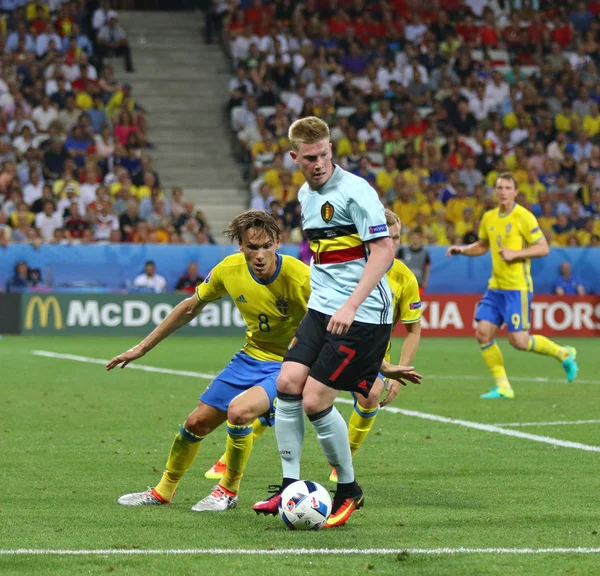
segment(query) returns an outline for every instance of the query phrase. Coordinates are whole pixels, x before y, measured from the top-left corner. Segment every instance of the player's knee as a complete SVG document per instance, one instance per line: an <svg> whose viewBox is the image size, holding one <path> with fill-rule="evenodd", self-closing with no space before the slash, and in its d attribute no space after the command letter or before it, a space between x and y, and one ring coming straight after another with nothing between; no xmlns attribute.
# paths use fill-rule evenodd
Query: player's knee
<svg viewBox="0 0 600 576"><path fill-rule="evenodd" d="M277 391L292 394L302 394L302 383L298 381L298 379L294 377L294 374L289 371L281 371L276 381Z"/></svg>
<svg viewBox="0 0 600 576"><path fill-rule="evenodd" d="M377 380L375 384L372 388L369 393L368 398L361 395L357 395L357 401L359 405L363 408L370 409L378 407L381 393L382 386L377 386Z"/></svg>
<svg viewBox="0 0 600 576"><path fill-rule="evenodd" d="M207 435L211 432L211 428L201 415L197 411L193 411L187 418L184 425L187 430L198 436L203 437Z"/></svg>
<svg viewBox="0 0 600 576"><path fill-rule="evenodd" d="M488 333L488 331L482 328L481 329L478 324L475 335L478 342L480 346L482 346L490 343L493 339L492 335Z"/></svg>
<svg viewBox="0 0 600 576"><path fill-rule="evenodd" d="M309 416L316 414L328 408L329 406L326 401L314 394L309 395L305 395L303 398L303 409L305 413Z"/></svg>
<svg viewBox="0 0 600 576"><path fill-rule="evenodd" d="M237 426L249 425L255 420L255 416L249 407L240 402L232 402L229 407L227 415L229 424L230 423Z"/></svg>
<svg viewBox="0 0 600 576"><path fill-rule="evenodd" d="M515 349L523 351L527 350L529 338L528 334L520 332L522 333L509 333L508 338L509 342Z"/></svg>

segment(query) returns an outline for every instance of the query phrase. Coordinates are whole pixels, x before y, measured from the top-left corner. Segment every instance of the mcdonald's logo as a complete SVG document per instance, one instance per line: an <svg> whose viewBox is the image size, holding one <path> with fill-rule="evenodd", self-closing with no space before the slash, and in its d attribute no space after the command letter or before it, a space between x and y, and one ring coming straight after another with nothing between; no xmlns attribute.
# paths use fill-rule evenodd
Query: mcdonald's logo
<svg viewBox="0 0 600 576"><path fill-rule="evenodd" d="M48 326L50 308L52 307L54 322L54 328L58 330L63 328L62 312L58 300L53 295L44 299L39 296L35 296L29 300L26 311L24 325L25 330L31 330L33 327L34 313L37 308L39 311L39 327L44 328Z"/></svg>

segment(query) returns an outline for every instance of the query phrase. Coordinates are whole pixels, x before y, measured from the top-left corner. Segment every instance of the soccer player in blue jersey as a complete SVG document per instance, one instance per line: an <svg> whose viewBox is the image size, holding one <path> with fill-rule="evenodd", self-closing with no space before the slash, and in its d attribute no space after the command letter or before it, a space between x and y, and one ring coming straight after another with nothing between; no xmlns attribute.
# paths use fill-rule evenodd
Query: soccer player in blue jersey
<svg viewBox="0 0 600 576"><path fill-rule="evenodd" d="M570 346L562 346L543 336L530 334L530 309L533 296L533 284L530 271L530 259L547 256L549 247L534 215L515 201L519 191L517 181L511 173L502 173L498 177L494 187L499 206L485 213L481 221L478 241L466 246L451 246L447 251L447 255L479 256L491 251L492 273L487 290L478 305L475 316L477 322L476 335L484 360L494 379L495 385L491 391L482 395L483 399L512 399L515 395L506 373L502 353L495 339L498 329L506 322L509 343L516 349L552 357L560 361L565 371L568 382L572 382L577 374L576 350Z"/></svg>
<svg viewBox="0 0 600 576"><path fill-rule="evenodd" d="M307 180L298 193L302 214L303 228L309 239L312 253L310 285L311 289L308 311L289 346L277 383L277 399L275 428L282 464L283 480L280 492L253 506L257 513L276 514L283 489L300 478L300 457L304 434L304 411L308 415L329 463L337 470L338 482L331 513L325 528L342 526L363 503L363 493L355 479L346 423L333 404L340 390L348 390L368 397L384 358L391 332L393 301L386 275L394 260L393 244L389 236L384 209L376 193L366 181L345 171L332 163L332 149L328 125L317 117L306 117L294 122L289 130L292 158Z"/></svg>
<svg viewBox="0 0 600 576"><path fill-rule="evenodd" d="M306 311L310 290L308 266L293 257L278 255L279 229L274 219L265 212L250 210L235 218L228 229L229 240L239 242L240 253L229 256L216 266L196 290L196 294L178 304L157 328L138 345L112 359L107 365L107 370L126 365L143 356L173 332L188 323L199 314L206 304L230 294L248 327L244 347L206 389L174 439L163 476L155 488L142 492L123 495L118 500L119 504L132 506L169 504L181 479L195 460L203 439L223 423L227 422L226 456L228 465L226 473L210 494L191 508L195 511L224 511L237 506L240 481L253 445L252 423L261 416L272 422L276 392L276 381L286 349Z"/></svg>

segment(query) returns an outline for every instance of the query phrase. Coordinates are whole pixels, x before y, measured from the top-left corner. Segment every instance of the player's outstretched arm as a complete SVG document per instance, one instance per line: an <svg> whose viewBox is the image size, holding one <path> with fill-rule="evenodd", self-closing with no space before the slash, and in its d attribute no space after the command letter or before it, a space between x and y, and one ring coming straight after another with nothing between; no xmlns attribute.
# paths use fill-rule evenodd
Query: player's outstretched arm
<svg viewBox="0 0 600 576"><path fill-rule="evenodd" d="M407 332L401 351L399 366L393 366L389 365L384 368L388 369L388 374L384 373L382 365L382 373L389 378L387 389L387 396L380 404L381 407L388 405L395 397L399 391L401 386L406 386L405 379L417 384L421 384L421 375L413 371L415 376L418 376L418 380L408 377L414 375L408 372L401 373L400 370L405 367L412 370L412 365L417 351L420 340L421 326L420 321L405 325ZM394 374L392 369L398 369L399 373Z"/></svg>
<svg viewBox="0 0 600 576"><path fill-rule="evenodd" d="M334 334L343 334L347 332L355 317L358 308L372 292L393 263L394 258L393 241L388 237L371 240L369 244L370 255L362 274L361 278L353 292L343 306L331 317L327 330Z"/></svg>
<svg viewBox="0 0 600 576"><path fill-rule="evenodd" d="M478 256L483 255L487 253L489 249L489 245L487 241L479 239L475 242L471 244L465 246L461 246L455 245L451 246L447 249L446 256L449 257L456 255L474 256Z"/></svg>
<svg viewBox="0 0 600 576"><path fill-rule="evenodd" d="M206 303L199 301L195 294L179 303L163 321L141 342L129 350L115 357L107 363L106 369L111 370L120 365L122 369L131 362L143 356L168 336L181 327L187 324L200 313Z"/></svg>

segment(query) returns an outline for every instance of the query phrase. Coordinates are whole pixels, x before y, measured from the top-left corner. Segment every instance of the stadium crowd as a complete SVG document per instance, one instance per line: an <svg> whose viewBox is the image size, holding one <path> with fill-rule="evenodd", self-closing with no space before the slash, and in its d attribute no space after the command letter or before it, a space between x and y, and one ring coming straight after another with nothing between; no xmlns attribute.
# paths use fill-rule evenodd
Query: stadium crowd
<svg viewBox="0 0 600 576"><path fill-rule="evenodd" d="M494 206L493 187L497 174L509 170L516 176L521 193L518 200L536 215L551 246L600 246L600 22L600 2L513 0L307 0L301 5L288 0L242 0L239 5L219 2L211 25L219 29L232 57L236 72L229 85L229 109L237 150L251 186L251 206L273 212L285 229L284 240L302 241L297 193L304 180L289 157L288 126L297 118L315 114L330 123L336 162L370 182L385 205L393 209L402 220L405 243L411 231L427 244L448 245L474 241L482 213Z"/></svg>
<svg viewBox="0 0 600 576"><path fill-rule="evenodd" d="M93 243L104 242L214 243L203 213L195 211L194 202L186 202L181 188L174 188L167 198L160 185L160 179L152 164L144 109L137 100L131 83L116 78L114 63L121 59L126 72L133 72L133 63L126 32L108 1L58 0L1 0L0 39L1 56L0 85L0 247L15 242Z"/></svg>

